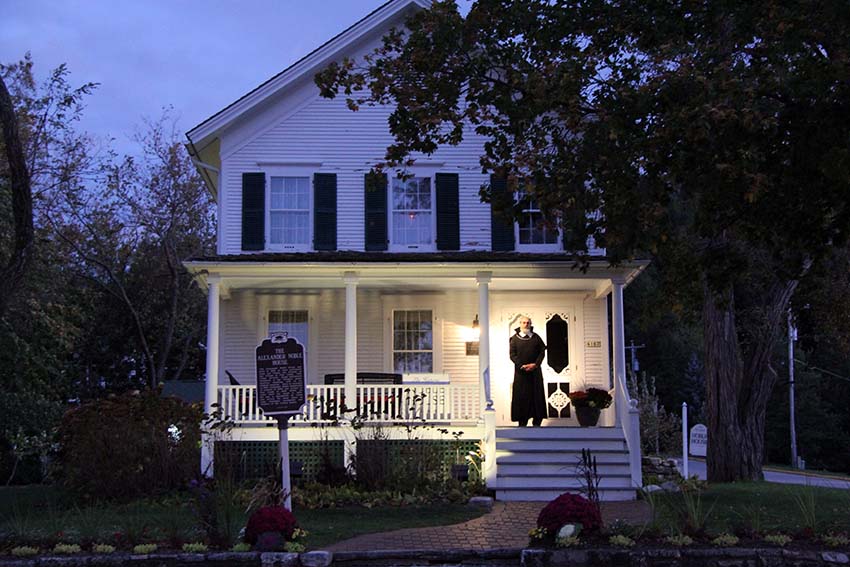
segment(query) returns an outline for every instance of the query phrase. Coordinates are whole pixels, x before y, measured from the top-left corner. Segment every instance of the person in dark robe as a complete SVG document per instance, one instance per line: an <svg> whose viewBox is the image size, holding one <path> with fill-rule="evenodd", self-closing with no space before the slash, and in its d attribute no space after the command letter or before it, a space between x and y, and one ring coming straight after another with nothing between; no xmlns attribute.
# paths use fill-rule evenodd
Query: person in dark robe
<svg viewBox="0 0 850 567"><path fill-rule="evenodd" d="M516 421L520 427L525 427L530 418L534 427L539 427L547 414L543 380L541 365L543 361L546 346L541 338L534 331L529 317L521 317L519 321L520 326L515 329L515 333L510 339L510 357L515 366L511 406L511 421Z"/></svg>

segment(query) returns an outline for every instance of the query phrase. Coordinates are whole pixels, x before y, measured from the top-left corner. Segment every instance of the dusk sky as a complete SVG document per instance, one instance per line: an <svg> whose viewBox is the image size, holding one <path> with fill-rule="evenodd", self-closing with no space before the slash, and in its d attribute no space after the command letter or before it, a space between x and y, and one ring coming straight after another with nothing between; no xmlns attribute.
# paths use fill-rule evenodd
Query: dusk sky
<svg viewBox="0 0 850 567"><path fill-rule="evenodd" d="M143 117L158 118L163 106L172 105L179 116L180 131L188 130L280 71L383 4L385 0L245 0L241 1L205 0L4 0L0 28L0 63L19 61L27 51L31 52L37 76L42 80L50 70L65 62L71 72L70 83L75 86L89 81L101 84L89 99L81 128L100 138L115 137L114 148L120 153L137 153L130 139Z"/></svg>

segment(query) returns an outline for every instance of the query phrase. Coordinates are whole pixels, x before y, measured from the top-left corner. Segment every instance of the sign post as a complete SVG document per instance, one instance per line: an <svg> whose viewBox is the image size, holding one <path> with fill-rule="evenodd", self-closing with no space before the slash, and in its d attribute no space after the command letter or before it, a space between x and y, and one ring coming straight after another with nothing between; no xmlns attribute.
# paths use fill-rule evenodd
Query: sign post
<svg viewBox="0 0 850 567"><path fill-rule="evenodd" d="M281 465L281 477L284 500L283 505L291 512L291 486L288 441L288 421L290 416L299 414L306 401L306 378L304 368L305 355L303 346L293 338L289 338L285 332L264 340L256 349L256 366L257 400L258 405L265 415L278 419L279 439L279 457Z"/></svg>

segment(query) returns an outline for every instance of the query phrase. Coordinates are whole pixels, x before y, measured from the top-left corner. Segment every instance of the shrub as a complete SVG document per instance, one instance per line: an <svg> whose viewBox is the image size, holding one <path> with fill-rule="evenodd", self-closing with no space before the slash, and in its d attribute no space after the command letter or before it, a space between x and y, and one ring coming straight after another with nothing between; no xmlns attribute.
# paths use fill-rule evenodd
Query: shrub
<svg viewBox="0 0 850 567"><path fill-rule="evenodd" d="M843 547L850 546L850 538L841 534L829 534L821 537L822 541L828 546L831 547Z"/></svg>
<svg viewBox="0 0 850 567"><path fill-rule="evenodd" d="M780 546L778 547L783 547L792 541L791 537L785 534L769 534L764 536L764 541L770 544Z"/></svg>
<svg viewBox="0 0 850 567"><path fill-rule="evenodd" d="M36 555L39 551L37 548L29 546L18 546L11 549L11 554L16 557L28 557Z"/></svg>
<svg viewBox="0 0 850 567"><path fill-rule="evenodd" d="M537 526L546 529L549 534L556 534L563 525L570 523L580 523L584 531L592 532L600 529L602 525L601 515L596 507L588 499L576 494L564 493L546 505L541 511L538 517Z"/></svg>
<svg viewBox="0 0 850 567"><path fill-rule="evenodd" d="M614 535L609 538L609 544L619 547L631 547L635 545L635 541L631 538L625 535L617 534L619 535Z"/></svg>
<svg viewBox="0 0 850 567"><path fill-rule="evenodd" d="M184 552L191 553L204 553L208 551L208 546L201 542L195 542L191 543L187 543L183 544L182 549Z"/></svg>
<svg viewBox="0 0 850 567"><path fill-rule="evenodd" d="M60 457L63 467L63 479L66 486L83 496L111 499L128 499L140 495L177 488L186 484L196 473L199 456L201 409L174 398L161 398L158 391L147 391L140 394L126 394L112 398L90 402L68 411L63 417L59 430Z"/></svg>
<svg viewBox="0 0 850 567"><path fill-rule="evenodd" d="M669 544L677 547L693 545L694 541L692 538L687 535L683 534L673 535L667 537L664 541Z"/></svg>
<svg viewBox="0 0 850 567"><path fill-rule="evenodd" d="M277 505L263 507L254 512L250 517L247 524L245 534L245 541L252 544L256 544L258 539L261 534L270 532L279 534L287 541L291 540L297 525L295 518L284 506Z"/></svg>
<svg viewBox="0 0 850 567"><path fill-rule="evenodd" d="M115 552L116 548L114 546L107 544L95 544L92 548L92 552L100 554L109 554Z"/></svg>
<svg viewBox="0 0 850 567"><path fill-rule="evenodd" d="M157 544L151 543L147 544L143 544L135 545L132 550L134 554L142 555L146 555L155 552L158 548Z"/></svg>
<svg viewBox="0 0 850 567"><path fill-rule="evenodd" d="M719 547L729 547L737 545L739 542L739 538L733 535L727 533L723 533L711 540L712 544Z"/></svg>
<svg viewBox="0 0 850 567"><path fill-rule="evenodd" d="M81 553L81 547L77 544L57 543L53 549L53 554L74 554Z"/></svg>

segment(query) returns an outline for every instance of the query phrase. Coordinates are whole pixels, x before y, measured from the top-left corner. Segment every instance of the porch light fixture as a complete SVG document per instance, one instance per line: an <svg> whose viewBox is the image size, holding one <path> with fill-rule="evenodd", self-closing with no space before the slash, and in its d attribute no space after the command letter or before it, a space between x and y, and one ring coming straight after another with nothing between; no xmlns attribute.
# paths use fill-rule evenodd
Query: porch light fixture
<svg viewBox="0 0 850 567"><path fill-rule="evenodd" d="M466 342L466 356L477 356L479 352L480 325L478 315L477 313L472 323L472 340Z"/></svg>

